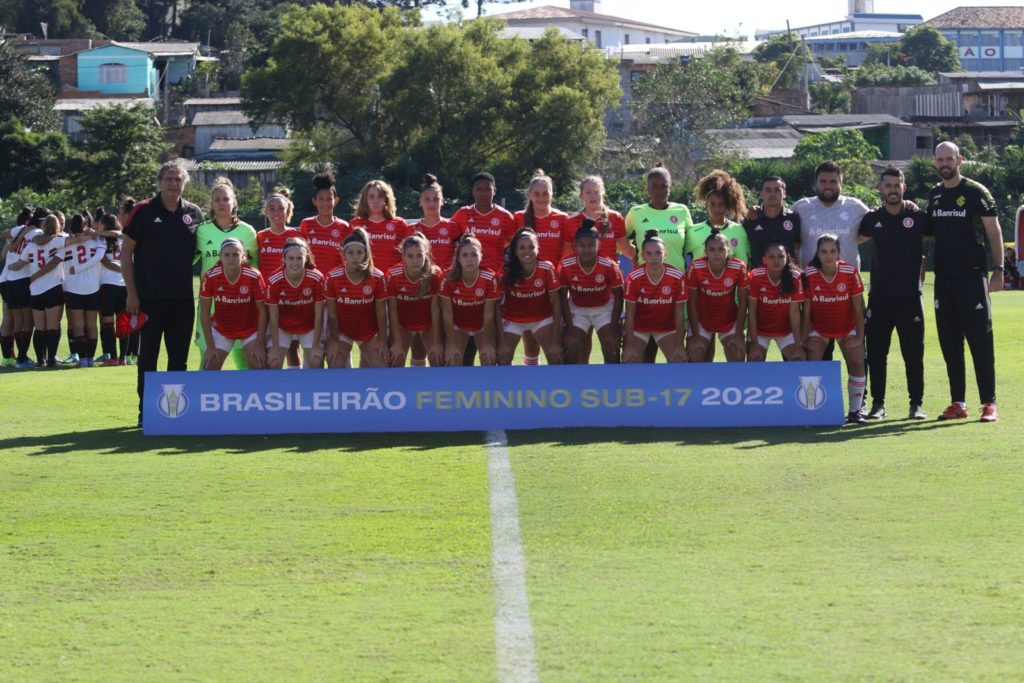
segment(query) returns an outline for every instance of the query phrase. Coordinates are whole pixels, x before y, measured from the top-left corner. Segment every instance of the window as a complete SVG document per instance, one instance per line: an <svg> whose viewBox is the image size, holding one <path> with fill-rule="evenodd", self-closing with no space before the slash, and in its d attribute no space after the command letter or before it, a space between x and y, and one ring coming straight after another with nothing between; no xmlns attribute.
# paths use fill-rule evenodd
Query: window
<svg viewBox="0 0 1024 683"><path fill-rule="evenodd" d="M595 30L594 35L595 33L595 43L596 47L601 48L603 47L602 42L602 32L599 30Z"/></svg>
<svg viewBox="0 0 1024 683"><path fill-rule="evenodd" d="M920 150L929 150L931 147L931 137L927 136L918 135L916 138L916 142L915 147Z"/></svg>
<svg viewBox="0 0 1024 683"><path fill-rule="evenodd" d="M647 44L651 44L651 39L650 37L646 37L645 39L645 43Z"/></svg>
<svg viewBox="0 0 1024 683"><path fill-rule="evenodd" d="M624 44L629 45L630 43L630 34L624 34Z"/></svg>
<svg viewBox="0 0 1024 683"><path fill-rule="evenodd" d="M589 29L584 27L581 31L581 33L582 37L586 39L587 38L589 37Z"/></svg>
<svg viewBox="0 0 1024 683"><path fill-rule="evenodd" d="M119 63L106 63L99 66L99 82L102 84L118 84L127 82L127 65Z"/></svg>

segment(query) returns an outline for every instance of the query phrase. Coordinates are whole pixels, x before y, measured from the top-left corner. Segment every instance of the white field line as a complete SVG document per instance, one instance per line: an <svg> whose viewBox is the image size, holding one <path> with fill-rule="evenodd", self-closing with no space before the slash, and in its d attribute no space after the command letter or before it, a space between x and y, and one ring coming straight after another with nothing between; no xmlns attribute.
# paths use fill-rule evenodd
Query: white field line
<svg viewBox="0 0 1024 683"><path fill-rule="evenodd" d="M492 542L492 571L495 599L495 631L497 678L502 683L539 682L535 656L532 626L526 589L525 561L519 523L519 509L515 486L515 478L510 463L505 430L487 432L487 442Z"/></svg>

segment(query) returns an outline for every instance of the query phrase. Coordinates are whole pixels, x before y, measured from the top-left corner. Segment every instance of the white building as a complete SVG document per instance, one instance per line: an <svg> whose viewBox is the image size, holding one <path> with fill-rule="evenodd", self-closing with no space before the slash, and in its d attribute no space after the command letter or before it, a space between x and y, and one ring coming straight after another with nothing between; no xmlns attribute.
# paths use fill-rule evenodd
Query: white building
<svg viewBox="0 0 1024 683"><path fill-rule="evenodd" d="M491 16L505 21L510 29L554 27L586 39L599 48L638 44L661 44L695 38L697 33L679 30L599 13L601 0L571 0L569 8L546 6L535 7Z"/></svg>
<svg viewBox="0 0 1024 683"><path fill-rule="evenodd" d="M892 14L874 13L873 0L848 0L848 15L843 19L836 21L790 29L789 31L804 39L835 35L866 32L905 33L914 26L923 23L923 16L916 14ZM787 29L782 29L756 31L755 37L759 40L764 40L787 33Z"/></svg>

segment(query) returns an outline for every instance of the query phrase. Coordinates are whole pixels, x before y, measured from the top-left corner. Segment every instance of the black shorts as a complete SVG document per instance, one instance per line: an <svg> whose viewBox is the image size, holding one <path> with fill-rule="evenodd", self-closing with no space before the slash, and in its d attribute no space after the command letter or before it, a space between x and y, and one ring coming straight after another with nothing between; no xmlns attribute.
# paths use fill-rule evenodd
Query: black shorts
<svg viewBox="0 0 1024 683"><path fill-rule="evenodd" d="M99 293L100 297L100 307L101 315L105 317L114 317L126 308L127 294L127 287L119 285L105 284L101 286Z"/></svg>
<svg viewBox="0 0 1024 683"><path fill-rule="evenodd" d="M0 298L6 305L8 302L8 296L7 289L8 281L4 280L5 281L0 282Z"/></svg>
<svg viewBox="0 0 1024 683"><path fill-rule="evenodd" d="M50 308L62 306L64 303L64 293L62 285L57 285L41 294L31 296L31 306L33 310L39 311L43 311Z"/></svg>
<svg viewBox="0 0 1024 683"><path fill-rule="evenodd" d="M6 292L4 300L10 309L16 309L31 308L30 278L17 279L19 280L8 280L5 284L5 288Z"/></svg>
<svg viewBox="0 0 1024 683"><path fill-rule="evenodd" d="M99 310L100 304L100 295L98 290L91 294L77 294L69 292L66 293L66 308L70 310L82 310L95 311Z"/></svg>

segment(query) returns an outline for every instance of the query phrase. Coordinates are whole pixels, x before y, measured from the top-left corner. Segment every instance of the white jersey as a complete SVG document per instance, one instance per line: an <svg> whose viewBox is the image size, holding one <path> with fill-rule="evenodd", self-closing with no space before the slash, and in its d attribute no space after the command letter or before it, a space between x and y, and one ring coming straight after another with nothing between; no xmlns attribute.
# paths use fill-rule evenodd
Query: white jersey
<svg viewBox="0 0 1024 683"><path fill-rule="evenodd" d="M41 229L35 228L30 228L18 250L12 250L7 254L5 271L7 274L6 280L11 281L15 281L24 279L30 277L30 272L28 268L23 268L16 271L10 270L11 266L19 262L20 256L29 245L29 240L33 239L37 236L43 234ZM12 240L18 237L27 226L18 226L12 230Z"/></svg>
<svg viewBox="0 0 1024 683"><path fill-rule="evenodd" d="M42 246L30 242L20 256L21 260L28 262L28 267L22 270L28 270L30 276L37 273L54 258L63 259L66 238L63 234L55 236ZM42 294L63 283L64 271L63 262L44 275L31 282L30 291L33 296Z"/></svg>
<svg viewBox="0 0 1024 683"><path fill-rule="evenodd" d="M841 194L832 205L825 207L817 197L799 199L791 208L801 218L800 268L805 267L815 256L817 239L822 235L828 233L835 234L838 238L840 249L840 258L846 262L860 268L860 261L858 245L860 220L869 212L868 207L858 199Z"/></svg>
<svg viewBox="0 0 1024 683"><path fill-rule="evenodd" d="M106 251L106 243L104 239L93 238L84 242L80 242L66 247L64 251L65 264L64 288L66 292L81 295L90 295L99 291L103 267L101 261Z"/></svg>
<svg viewBox="0 0 1024 683"><path fill-rule="evenodd" d="M101 273L101 285L126 286L121 271L114 271L100 263L98 267ZM121 265L121 255L122 239L118 238L114 249L107 251L103 259L106 263L116 264L119 268Z"/></svg>

